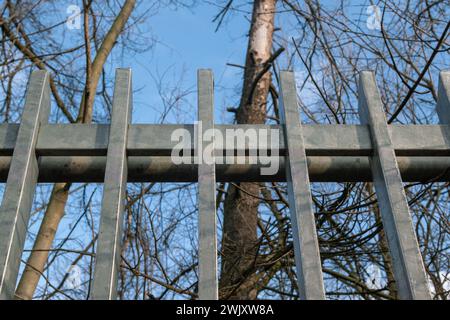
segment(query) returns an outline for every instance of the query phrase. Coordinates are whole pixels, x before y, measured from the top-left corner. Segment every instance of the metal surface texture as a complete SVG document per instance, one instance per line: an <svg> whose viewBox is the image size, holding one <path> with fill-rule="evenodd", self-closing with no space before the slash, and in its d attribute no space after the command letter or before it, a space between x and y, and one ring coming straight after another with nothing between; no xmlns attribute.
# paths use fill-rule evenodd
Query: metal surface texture
<svg viewBox="0 0 450 320"><path fill-rule="evenodd" d="M400 299L419 299L423 300L431 298L426 275L419 247L414 230L413 224L396 158L393 144L390 135L381 99L375 80L375 74L369 71L365 71L360 74L359 91L359 110L361 122L366 123L370 125L375 154L371 158L370 163L372 170L375 189L383 223L384 230L386 234L392 259L397 288Z"/></svg>
<svg viewBox="0 0 450 320"><path fill-rule="evenodd" d="M292 224L294 248L299 292L302 299L315 300L321 300L325 299L325 292L323 282L323 278L316 227L311 194L308 168L301 123L298 111L297 92L295 81L294 74L290 72L283 72L280 74L281 84L281 96L280 111L282 123L284 124L284 130L285 144L288 148L285 167L288 190L289 207Z"/></svg>
<svg viewBox="0 0 450 320"><path fill-rule="evenodd" d="M126 148L127 142L128 127L131 120L132 99L131 70L125 69L118 69L116 73L112 115L107 154L100 224L99 234L98 235L93 284L91 297L95 300L115 300L117 296L116 288L117 284L117 275L119 271L121 259L121 247L123 216L125 201L125 194L127 179L127 152Z"/></svg>
<svg viewBox="0 0 450 320"><path fill-rule="evenodd" d="M207 159L202 159L198 167L198 193L199 235L199 299L204 300L218 300L217 256L217 237L216 214L216 184L215 161L214 154L212 151ZM213 76L211 70L199 70L198 75L198 119L201 123L198 134L199 139L198 144L202 143L201 139L206 133L214 128L214 115ZM208 140L214 143L214 137L210 136ZM199 151L197 147L197 157L201 156Z"/></svg>
<svg viewBox="0 0 450 320"><path fill-rule="evenodd" d="M138 182L198 182L199 246L199 300L218 300L216 182L287 182L300 298L307 299L325 299L325 294L310 186L310 182L373 182L392 259L400 299L429 299L430 295L422 259L402 183L409 182L450 182L450 71L441 72L436 111L440 121L440 125L388 125L373 72L365 71L360 74L359 97L360 125L305 125L300 122L294 73L285 71L280 74L280 125L214 125L214 90L213 75L210 70L198 70L198 119L201 126L193 124L161 125L153 124L131 124L132 94L131 69L117 69L111 124L47 124L50 107L49 75L42 71L33 71L28 85L25 104L20 124L0 124L0 182L7 182L0 210L0 300L13 298L36 185L39 182L81 182L104 183L100 224L91 299L116 299L117 275L119 266L125 194L127 183ZM188 155L186 163L175 164L171 155L178 142L172 138L173 131L185 129L189 137L183 146ZM263 174L268 164L262 161L261 155L270 156L280 167L272 174ZM269 133L264 143L251 141L253 131ZM204 143L213 143L209 159L203 159ZM228 131L239 132L231 139L217 143L219 136L226 136ZM234 163L221 162L230 155L235 155Z"/></svg>
<svg viewBox="0 0 450 320"><path fill-rule="evenodd" d="M16 281L19 270L20 260L25 242L26 233L39 172L35 150L40 124L48 120L50 109L50 99L49 76L47 72L41 71L34 71L31 76L26 93L26 100L16 138L4 194L0 210L0 299L13 299Z"/></svg>

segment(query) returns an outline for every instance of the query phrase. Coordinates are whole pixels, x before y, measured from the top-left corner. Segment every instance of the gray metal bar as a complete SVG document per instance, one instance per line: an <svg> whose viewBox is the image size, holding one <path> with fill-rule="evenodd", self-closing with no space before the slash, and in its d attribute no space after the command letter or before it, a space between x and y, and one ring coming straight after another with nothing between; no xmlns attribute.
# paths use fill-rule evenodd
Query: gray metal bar
<svg viewBox="0 0 450 320"><path fill-rule="evenodd" d="M76 156L72 157L62 156L43 156L38 159L39 167L39 183L69 182L82 182L103 183L105 175L106 156ZM128 157L128 182L198 182L198 165L192 164L175 165L169 157L145 157ZM372 175L368 157L330 157L307 157L310 182L372 182ZM403 182L450 182L450 157L396 157ZM216 164L216 182L286 182L284 156L278 159L280 166L278 173L273 176L261 175L262 164L250 164L238 165ZM11 161L11 156L0 156L0 182L6 181Z"/></svg>
<svg viewBox="0 0 450 320"><path fill-rule="evenodd" d="M444 126L441 126L442 131L441 131L444 136L446 144L450 144L450 126L448 126L450 123L450 69L445 71L441 71L440 76L438 96L437 107L437 112L439 117L440 123ZM448 167L450 172L450 161Z"/></svg>
<svg viewBox="0 0 450 320"><path fill-rule="evenodd" d="M280 107L282 123L285 125L284 130L285 142L288 148L288 154L286 166L286 174L288 185L289 205L292 223L294 248L298 283L301 298L311 300L320 300L325 299L325 295L320 255L311 195L307 161L301 125L298 110L296 85L293 72L282 71L280 75L281 83L281 92Z"/></svg>
<svg viewBox="0 0 450 320"><path fill-rule="evenodd" d="M198 154L200 162L198 168L198 194L199 228L199 276L198 291L200 300L218 300L217 255L217 238L216 215L216 193L215 158L213 152L209 157L205 158ZM200 124L198 135L199 140L203 139L205 132L210 131L214 128L214 94L213 75L211 70L199 70L198 75L198 119ZM214 138L210 141L204 141L214 143Z"/></svg>
<svg viewBox="0 0 450 320"><path fill-rule="evenodd" d="M375 148L371 163L373 177L384 228L387 238L393 262L394 272L398 291L400 299L431 299L424 267L407 202L403 186L385 116L380 95L377 89L374 72L366 71L360 73L359 88L359 110L361 122L370 125L373 142Z"/></svg>
<svg viewBox="0 0 450 320"><path fill-rule="evenodd" d="M0 210L0 299L12 299L14 295L17 276L26 235L31 208L38 176L38 165L35 148L40 123L48 120L50 108L49 74L44 71L34 71L31 76L26 93L26 101L19 128L5 190Z"/></svg>
<svg viewBox="0 0 450 320"><path fill-rule="evenodd" d="M36 148L39 155L46 156L105 156L107 151L109 135L109 125L103 124L51 124L42 126ZM372 143L370 137L370 131L368 125L302 125L304 141L307 156L367 156L372 154ZM450 144L446 138L446 131L450 132L450 125L388 125L396 155L401 156L450 156ZM173 148L179 142L171 141L171 135L175 130L183 128L190 132L192 140L188 148L193 149L194 125L146 125L131 125L128 133L127 151L130 156L170 156ZM17 135L18 125L0 125L0 155L11 155ZM280 130L280 126L272 125L216 125L215 127L224 137L227 129L239 129L243 130L254 129ZM280 134L280 142L273 148L279 148L279 154L284 156L285 152L284 138ZM218 145L219 153L225 154L227 148L235 150L236 146L226 146L222 147ZM247 146L247 149L255 149L259 146Z"/></svg>
<svg viewBox="0 0 450 320"><path fill-rule="evenodd" d="M111 125L111 129L109 133L109 144L107 153L105 177L102 204L100 226L96 256L92 293L91 297L95 300L115 300L117 296L116 288L117 286L117 275L119 270L121 258L121 243L126 186L127 182L127 155L126 150L128 127L130 122L132 105L132 90L131 69L117 69L116 74Z"/></svg>
<svg viewBox="0 0 450 320"><path fill-rule="evenodd" d="M445 71L441 71L440 75L439 90L438 94L437 111L441 124L446 125L450 125L450 69ZM446 126L443 130L446 135L447 139L450 139L450 128Z"/></svg>

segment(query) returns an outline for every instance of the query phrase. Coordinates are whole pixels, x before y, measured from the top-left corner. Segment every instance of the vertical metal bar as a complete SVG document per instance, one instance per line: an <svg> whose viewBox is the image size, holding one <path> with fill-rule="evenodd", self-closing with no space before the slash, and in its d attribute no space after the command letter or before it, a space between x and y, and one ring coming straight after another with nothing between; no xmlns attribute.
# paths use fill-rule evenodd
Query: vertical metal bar
<svg viewBox="0 0 450 320"><path fill-rule="evenodd" d="M437 111L441 124L450 124L450 69L445 71L441 71L440 75L439 90L438 94ZM450 140L450 135L448 137Z"/></svg>
<svg viewBox="0 0 450 320"><path fill-rule="evenodd" d="M198 171L198 186L199 192L198 197L199 219L199 278L198 291L200 300L218 300L217 259L216 208L216 186L215 165L214 150L208 159L198 155L199 162ZM199 139L203 139L204 133L209 130L210 134L214 128L213 75L211 70L199 70L198 75L198 118L200 122ZM214 140L210 142L214 144Z"/></svg>
<svg viewBox="0 0 450 320"><path fill-rule="evenodd" d="M38 176L38 164L35 149L40 123L48 121L50 106L49 74L44 71L34 71L31 76L26 93L26 100L9 172L5 191L0 209L0 299L13 299L15 287L29 220L31 208Z"/></svg>
<svg viewBox="0 0 450 320"><path fill-rule="evenodd" d="M285 141L288 151L288 155L286 161L286 174L288 186L289 200L289 205L292 223L295 257L297 272L298 285L300 293L300 298L311 300L320 300L325 299L325 294L317 234L313 209L306 155L301 124L298 111L297 96L294 74L293 72L282 71L280 76L281 78L281 98L280 102L281 112L281 119L284 126L284 131Z"/></svg>
<svg viewBox="0 0 450 320"><path fill-rule="evenodd" d="M116 73L112 115L109 137L106 165L105 178L102 202L102 207L97 249L92 293L91 297L95 300L115 300L117 296L117 275L119 270L121 258L121 242L123 222L123 215L125 199L125 193L127 181L127 156L126 152L128 127L130 122L132 105L132 78L130 69L118 69Z"/></svg>
<svg viewBox="0 0 450 320"><path fill-rule="evenodd" d="M370 162L379 207L393 262L394 274L400 299L431 299L423 263L418 244L414 231L413 225L396 158L380 96L376 83L374 73L370 71L365 71L360 74L359 85L359 111L361 122L370 126L374 152Z"/></svg>

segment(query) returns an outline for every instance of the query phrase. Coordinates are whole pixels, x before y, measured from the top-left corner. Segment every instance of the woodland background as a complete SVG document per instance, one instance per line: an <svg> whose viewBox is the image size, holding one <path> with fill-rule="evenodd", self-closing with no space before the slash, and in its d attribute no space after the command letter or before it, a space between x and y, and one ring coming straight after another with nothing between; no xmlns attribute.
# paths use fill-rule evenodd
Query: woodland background
<svg viewBox="0 0 450 320"><path fill-rule="evenodd" d="M358 123L356 86L359 70L375 70L387 117L391 123L414 124L438 123L435 110L439 70L450 69L450 0L351 1L285 0L191 0L138 1L134 0L16 0L2 0L0 8L0 121L6 123L19 122L28 78L32 70L45 69L51 73L52 112L50 121L54 123L108 123L110 119L114 71L118 67L132 67L134 76L134 100L133 123L188 123L196 120L196 68L211 68L215 71L217 123L278 123L278 72L283 69L293 69L296 73L302 121L306 123ZM119 291L120 299L195 299L197 295L197 221L196 184L143 183L128 185ZM220 279L220 298L225 299L297 299L297 291L289 213L284 183L217 184ZM54 185L42 184L37 188L16 295L18 299L88 299L92 282L102 185L59 183ZM372 185L367 183L313 183L314 205L327 297L331 299L393 299L397 297L391 262ZM450 224L449 183L431 183L424 184L404 184L434 299L448 299L450 290ZM67 17L74 16L74 5L79 8L79 24ZM255 82L262 70L267 70L259 80ZM254 99L248 98L254 85Z"/></svg>

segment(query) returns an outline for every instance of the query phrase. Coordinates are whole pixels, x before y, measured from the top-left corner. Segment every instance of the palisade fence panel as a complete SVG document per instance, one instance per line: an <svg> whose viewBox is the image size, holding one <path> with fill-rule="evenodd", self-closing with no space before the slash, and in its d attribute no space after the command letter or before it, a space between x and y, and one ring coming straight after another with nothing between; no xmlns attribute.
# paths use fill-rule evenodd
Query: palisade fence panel
<svg viewBox="0 0 450 320"><path fill-rule="evenodd" d="M131 182L198 182L199 234L199 299L218 299L217 240L215 182L287 182L300 299L325 299L325 294L310 186L310 182L373 182L377 196L394 269L400 299L431 299L427 278L403 187L403 182L450 182L450 71L441 71L437 108L440 125L388 125L373 72L365 71L359 75L359 109L361 125L302 125L298 111L297 92L293 73L288 71L281 72L280 125L214 125L214 94L213 73L209 70L198 70L198 124L167 125L131 124L132 94L131 69L117 69L116 76L111 124L48 124L50 105L49 74L43 71L34 71L29 81L21 124L0 124L0 181L7 182L0 210L0 299L13 299L35 189L37 182L102 182L104 187L92 293L91 299L116 299L117 275L120 262L120 250L126 183ZM270 146L250 141L240 145L217 142L231 129L245 134L248 129L268 133ZM179 129L186 130L191 138L183 145L183 154L196 161L174 163L172 156L177 143L172 138L172 133ZM278 165L278 171L265 175L263 170L267 164L259 161L269 148ZM203 157L201 146L209 132L212 151L207 161ZM244 162L229 162L230 156L248 160ZM258 161L247 161L255 155Z"/></svg>

